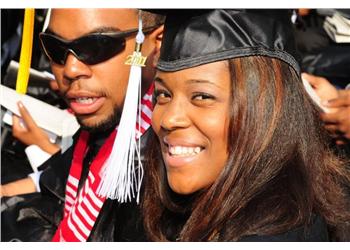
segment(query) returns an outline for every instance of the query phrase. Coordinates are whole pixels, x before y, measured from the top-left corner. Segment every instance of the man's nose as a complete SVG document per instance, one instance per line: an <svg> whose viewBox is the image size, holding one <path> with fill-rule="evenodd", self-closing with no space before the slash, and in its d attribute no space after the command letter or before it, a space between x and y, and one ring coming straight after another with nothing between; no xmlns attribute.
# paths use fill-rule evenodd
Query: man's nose
<svg viewBox="0 0 350 250"><path fill-rule="evenodd" d="M66 60L63 73L65 78L68 79L75 80L81 78L87 78L91 77L92 73L91 67L83 62L81 61L71 53L69 53Z"/></svg>

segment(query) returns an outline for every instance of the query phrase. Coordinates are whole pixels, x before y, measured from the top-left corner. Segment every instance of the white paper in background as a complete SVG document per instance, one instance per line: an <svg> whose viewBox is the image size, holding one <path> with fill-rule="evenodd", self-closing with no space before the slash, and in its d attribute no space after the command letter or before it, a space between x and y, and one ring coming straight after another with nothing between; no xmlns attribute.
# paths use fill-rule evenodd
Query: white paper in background
<svg viewBox="0 0 350 250"><path fill-rule="evenodd" d="M20 100L29 111L32 117L38 126L49 132L54 134L62 138L67 138L69 139L65 139L64 148L65 150L71 141L69 138L73 136L80 126L77 121L74 115L66 111L53 106L27 95L19 94L14 90L5 86L0 85L0 96L1 94L0 102L2 106L18 116L20 116L17 104Z"/></svg>
<svg viewBox="0 0 350 250"><path fill-rule="evenodd" d="M326 17L323 27L326 32L331 39L337 43L349 43L350 41L350 20L349 20L338 13L337 12L331 17Z"/></svg>

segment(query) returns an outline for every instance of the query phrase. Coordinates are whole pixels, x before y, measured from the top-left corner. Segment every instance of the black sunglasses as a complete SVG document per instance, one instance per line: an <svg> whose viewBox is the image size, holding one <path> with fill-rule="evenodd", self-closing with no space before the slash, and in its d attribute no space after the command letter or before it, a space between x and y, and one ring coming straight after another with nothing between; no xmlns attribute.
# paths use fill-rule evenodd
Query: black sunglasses
<svg viewBox="0 0 350 250"><path fill-rule="evenodd" d="M64 65L66 61L68 54L71 53L77 58L84 63L90 65L98 64L111 58L125 49L126 39L128 37L134 35L138 32L137 28L119 32L112 32L92 33L81 37L71 41L63 39L53 34L47 32L43 32L39 34L43 50L49 59L57 64ZM143 32L146 33L152 31L155 27L144 28Z"/></svg>

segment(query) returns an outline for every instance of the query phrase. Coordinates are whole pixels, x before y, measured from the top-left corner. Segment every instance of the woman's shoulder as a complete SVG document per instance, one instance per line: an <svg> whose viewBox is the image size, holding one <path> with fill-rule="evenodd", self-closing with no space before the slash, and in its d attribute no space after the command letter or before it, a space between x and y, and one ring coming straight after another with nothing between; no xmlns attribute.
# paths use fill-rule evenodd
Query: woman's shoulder
<svg viewBox="0 0 350 250"><path fill-rule="evenodd" d="M327 225L323 218L315 215L313 219L311 224L307 226L301 226L297 228L287 231L287 232L275 235L257 235L245 236L238 241L249 242L306 242L316 242L329 241L329 238Z"/></svg>

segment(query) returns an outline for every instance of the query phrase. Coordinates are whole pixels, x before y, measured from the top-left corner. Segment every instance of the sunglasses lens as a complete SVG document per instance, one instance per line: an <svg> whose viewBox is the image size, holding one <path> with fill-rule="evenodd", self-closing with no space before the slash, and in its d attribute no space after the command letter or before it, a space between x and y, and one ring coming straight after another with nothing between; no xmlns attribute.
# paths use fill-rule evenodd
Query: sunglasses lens
<svg viewBox="0 0 350 250"><path fill-rule="evenodd" d="M72 46L73 50L80 60L87 64L91 65L100 63L107 60L111 58L119 53L124 50L125 46L125 38L115 38L105 35L101 35L95 34L97 35L90 35L79 39L74 42Z"/></svg>
<svg viewBox="0 0 350 250"><path fill-rule="evenodd" d="M42 40L42 45L46 55L47 55L49 59L58 64L63 65L65 62L66 53L67 49L64 43L53 36L44 33L40 35L41 42Z"/></svg>
<svg viewBox="0 0 350 250"><path fill-rule="evenodd" d="M40 36L44 50L49 59L58 64L63 65L65 64L66 58L69 52L73 53L78 59L86 64L91 65L100 63L107 60L111 58L119 53L124 50L125 46L125 38L119 37L114 37L106 35L98 34L94 34L82 37L71 42L66 42L61 39L59 39L53 35L45 33L42 33Z"/></svg>

